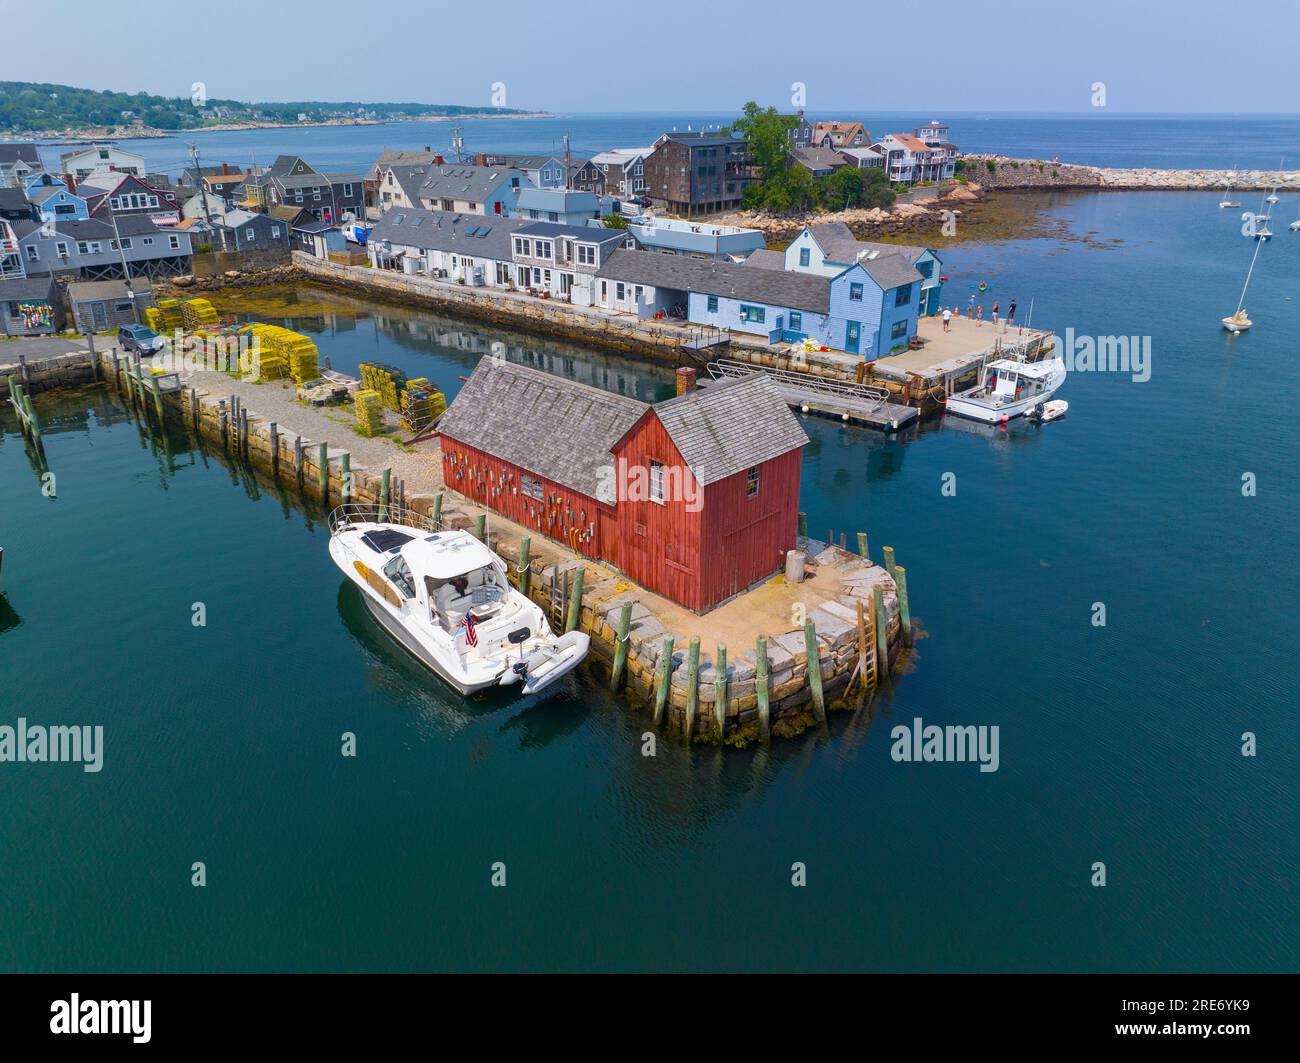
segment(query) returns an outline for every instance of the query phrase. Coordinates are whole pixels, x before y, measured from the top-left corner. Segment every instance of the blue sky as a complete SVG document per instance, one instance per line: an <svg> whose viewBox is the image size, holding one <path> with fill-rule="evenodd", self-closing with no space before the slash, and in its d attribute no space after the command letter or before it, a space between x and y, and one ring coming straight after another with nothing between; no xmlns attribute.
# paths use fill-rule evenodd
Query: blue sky
<svg viewBox="0 0 1300 1063"><path fill-rule="evenodd" d="M507 105L556 111L730 111L750 97L788 110L793 82L806 84L809 111L1031 111L1092 113L1093 84L1104 82L1108 112L1293 112L1300 97L1300 65L1289 52L1300 40L1300 5L1292 3L1112 0L985 0L777 2L773 0L666 0L630 5L575 0L384 4L354 0L231 0L158 9L68 0L10 5L5 15L7 46L2 78L188 96L195 81L205 82L209 96L250 100L347 99L488 105L494 83L504 83ZM206 33L220 62L196 61Z"/></svg>

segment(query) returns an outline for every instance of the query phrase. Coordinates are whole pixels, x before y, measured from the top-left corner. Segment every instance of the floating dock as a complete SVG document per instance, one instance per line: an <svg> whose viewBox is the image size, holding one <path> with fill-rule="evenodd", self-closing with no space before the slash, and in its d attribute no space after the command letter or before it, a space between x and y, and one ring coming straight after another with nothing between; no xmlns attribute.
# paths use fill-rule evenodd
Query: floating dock
<svg viewBox="0 0 1300 1063"><path fill-rule="evenodd" d="M890 401L890 393L884 389L864 384L849 383L811 375L804 372L768 368L726 359L720 359L707 364L709 378L701 378L700 385L757 374L765 375L774 382L786 403L805 413L816 413L846 422L865 425L883 431L896 431L917 418L920 412L917 408Z"/></svg>

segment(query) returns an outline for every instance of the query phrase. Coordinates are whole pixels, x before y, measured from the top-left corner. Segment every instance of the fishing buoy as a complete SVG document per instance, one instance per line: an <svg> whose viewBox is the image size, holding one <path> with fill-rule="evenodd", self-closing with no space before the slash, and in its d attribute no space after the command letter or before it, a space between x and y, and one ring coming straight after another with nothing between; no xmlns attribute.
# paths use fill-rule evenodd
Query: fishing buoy
<svg viewBox="0 0 1300 1063"><path fill-rule="evenodd" d="M809 406L806 404L801 404L801 412L805 413L805 414L809 412Z"/></svg>
<svg viewBox="0 0 1300 1063"><path fill-rule="evenodd" d="M849 421L849 413L845 411L842 415L842 419L845 423Z"/></svg>

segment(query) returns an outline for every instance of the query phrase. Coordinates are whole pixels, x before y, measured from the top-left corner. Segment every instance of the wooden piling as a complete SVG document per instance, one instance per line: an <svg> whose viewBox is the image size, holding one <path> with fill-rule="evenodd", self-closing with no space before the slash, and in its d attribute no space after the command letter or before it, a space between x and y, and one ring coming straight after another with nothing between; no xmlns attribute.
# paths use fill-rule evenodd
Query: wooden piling
<svg viewBox="0 0 1300 1063"><path fill-rule="evenodd" d="M565 623L565 633L578 629L582 604L582 595L585 571L584 567L577 567L571 591Z"/></svg>
<svg viewBox="0 0 1300 1063"><path fill-rule="evenodd" d="M869 552L868 535L864 532L858 532L857 535L858 554L865 559L869 559Z"/></svg>
<svg viewBox="0 0 1300 1063"><path fill-rule="evenodd" d="M386 467L382 471L379 501L378 520L383 523L388 520L391 480L391 468Z"/></svg>
<svg viewBox="0 0 1300 1063"><path fill-rule="evenodd" d="M350 452L344 451L340 458L341 470L341 480L340 499L343 504L349 503L352 498Z"/></svg>
<svg viewBox="0 0 1300 1063"><path fill-rule="evenodd" d="M804 627L807 664L807 671L815 716L819 724L825 725L826 721L825 705L820 662L820 654L814 622L809 618Z"/></svg>
<svg viewBox="0 0 1300 1063"><path fill-rule="evenodd" d="M474 536L481 541L486 542L487 533L486 528L487 515L484 513L476 516L475 521Z"/></svg>
<svg viewBox="0 0 1300 1063"><path fill-rule="evenodd" d="M524 536L520 543L519 566L519 588L526 598L529 594L531 582L531 540L530 536ZM440 511L442 496L440 492L435 498L435 515Z"/></svg>
<svg viewBox="0 0 1300 1063"><path fill-rule="evenodd" d="M615 653L610 683L610 690L615 693L619 691L628 653L628 641L632 610L632 603L622 605L616 634ZM521 543L521 556L523 552L523 547ZM528 543L526 538L523 542Z"/></svg>
<svg viewBox="0 0 1300 1063"><path fill-rule="evenodd" d="M657 672L657 682L655 698L654 719L654 724L657 729L662 723L670 690L671 677L675 638L673 634L666 634L663 640Z"/></svg>
<svg viewBox="0 0 1300 1063"><path fill-rule="evenodd" d="M269 433L271 454L272 473L278 475L279 456L278 433L278 426L276 422L269 422Z"/></svg>
<svg viewBox="0 0 1300 1063"><path fill-rule="evenodd" d="M440 491L435 495L433 507L432 518L435 531L441 531L441 517L444 493Z"/></svg>
<svg viewBox="0 0 1300 1063"><path fill-rule="evenodd" d="M714 683L715 689L715 719L717 727L718 736L721 741L725 736L725 730L727 703L727 651L725 643L718 643L715 660L716 675Z"/></svg>
<svg viewBox="0 0 1300 1063"><path fill-rule="evenodd" d="M196 387L189 388L189 401L192 423L195 430L198 431L200 427L200 413Z"/></svg>
<svg viewBox="0 0 1300 1063"><path fill-rule="evenodd" d="M300 435L295 437L294 450L295 475L298 487L301 491L304 483L305 461L305 456L302 438Z"/></svg>
<svg viewBox="0 0 1300 1063"><path fill-rule="evenodd" d="M769 668L766 638L760 634L756 640L756 681L757 703L761 738L765 742L770 742L770 709Z"/></svg>
<svg viewBox="0 0 1300 1063"><path fill-rule="evenodd" d="M798 535L806 538L808 535L808 518L806 512L798 512Z"/></svg>
<svg viewBox="0 0 1300 1063"><path fill-rule="evenodd" d="M698 707L698 681L700 640L698 636L692 636L689 643L687 665L685 721L685 736L688 741L692 738Z"/></svg>
<svg viewBox="0 0 1300 1063"><path fill-rule="evenodd" d="M890 671L888 652L888 620L885 608L882 588L878 584L873 587L873 598L875 622L877 669L877 682L889 681Z"/></svg>
<svg viewBox="0 0 1300 1063"><path fill-rule="evenodd" d="M219 413L219 428L222 441L223 449L228 447L227 431L228 413L225 400L221 400L218 405Z"/></svg>
<svg viewBox="0 0 1300 1063"><path fill-rule="evenodd" d="M100 379L98 356L95 350L93 332L86 332L85 337L88 345L92 375L92 381L97 383Z"/></svg>
<svg viewBox="0 0 1300 1063"><path fill-rule="evenodd" d="M321 505L327 505L329 496L328 483L329 471L327 442L321 442L318 447L318 482Z"/></svg>
<svg viewBox="0 0 1300 1063"><path fill-rule="evenodd" d="M884 546L882 551L884 562L884 566L890 576L896 579L895 570L894 549L889 546Z"/></svg>
<svg viewBox="0 0 1300 1063"><path fill-rule="evenodd" d="M912 645L912 629L908 599L906 569L902 566L896 566L894 573L896 582L899 601L901 632L905 645Z"/></svg>

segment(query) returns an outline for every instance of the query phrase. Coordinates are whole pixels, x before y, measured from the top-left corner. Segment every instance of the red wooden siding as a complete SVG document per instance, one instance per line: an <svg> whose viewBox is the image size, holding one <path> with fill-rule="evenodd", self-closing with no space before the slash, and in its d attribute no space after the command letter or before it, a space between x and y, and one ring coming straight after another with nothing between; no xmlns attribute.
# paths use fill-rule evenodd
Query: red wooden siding
<svg viewBox="0 0 1300 1063"><path fill-rule="evenodd" d="M700 568L703 512L688 512L685 501L676 495L663 502L619 500L616 517L619 530L620 558L615 564L634 581L696 611L710 604L700 593L702 584ZM695 491L700 491L679 452L661 423L651 410L644 415L612 450L616 469L621 459L627 469L648 470L651 459L664 465L666 470L682 470ZM673 472L674 479L684 474L680 471Z"/></svg>
<svg viewBox="0 0 1300 1063"><path fill-rule="evenodd" d="M703 571L706 577L701 592L710 606L729 597L784 567L784 553L794 547L797 534L799 490L802 459L801 450L794 450L759 465L759 492L751 498L747 494L747 470L713 483L705 489Z"/></svg>
<svg viewBox="0 0 1300 1063"><path fill-rule="evenodd" d="M525 496L520 489L522 475L534 476L531 472L445 436L442 442L445 481L448 487L524 526L565 544L574 551L593 558L607 558L608 542L615 532L612 509L578 492L542 478L543 500Z"/></svg>

